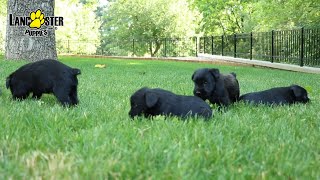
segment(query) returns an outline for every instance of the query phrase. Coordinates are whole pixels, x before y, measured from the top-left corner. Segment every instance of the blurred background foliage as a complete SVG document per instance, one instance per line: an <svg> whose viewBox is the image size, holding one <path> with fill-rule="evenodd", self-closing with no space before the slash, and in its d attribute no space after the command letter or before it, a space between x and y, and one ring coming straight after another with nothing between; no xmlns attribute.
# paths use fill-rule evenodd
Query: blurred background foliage
<svg viewBox="0 0 320 180"><path fill-rule="evenodd" d="M81 53L83 50L90 54L94 54L98 51L111 51L115 46L119 46L121 50L127 52L130 47L132 50L132 40L140 41L144 40L145 44L135 48L132 53L139 55L149 54L153 56L162 51L160 47L167 42L162 38L173 38L220 35L228 35L236 33L262 32L274 30L280 30L295 29L303 27L308 28L320 28L320 5L319 0L210 0L108 0L55 0L55 16L64 16L64 26L57 29L56 33L57 49L58 53ZM7 1L0 1L0 52L4 51L5 38L7 15L6 5Z"/></svg>

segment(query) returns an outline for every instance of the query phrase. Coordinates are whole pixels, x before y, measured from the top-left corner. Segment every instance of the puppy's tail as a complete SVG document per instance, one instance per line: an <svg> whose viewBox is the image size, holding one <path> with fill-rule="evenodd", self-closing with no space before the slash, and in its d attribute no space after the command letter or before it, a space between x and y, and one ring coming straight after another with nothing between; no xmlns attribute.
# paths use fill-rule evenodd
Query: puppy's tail
<svg viewBox="0 0 320 180"><path fill-rule="evenodd" d="M6 88L9 89L11 84L11 74L10 76L6 78Z"/></svg>
<svg viewBox="0 0 320 180"><path fill-rule="evenodd" d="M74 68L72 70L73 75L77 75L81 74L81 73L80 69Z"/></svg>
<svg viewBox="0 0 320 180"><path fill-rule="evenodd" d="M236 79L236 73L232 72L231 75L233 75Z"/></svg>

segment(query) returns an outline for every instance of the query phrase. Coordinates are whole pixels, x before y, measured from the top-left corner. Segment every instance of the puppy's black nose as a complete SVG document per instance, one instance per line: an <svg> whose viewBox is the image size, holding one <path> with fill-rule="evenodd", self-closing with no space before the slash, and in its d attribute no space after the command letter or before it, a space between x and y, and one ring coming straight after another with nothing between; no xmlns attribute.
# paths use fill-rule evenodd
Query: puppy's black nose
<svg viewBox="0 0 320 180"><path fill-rule="evenodd" d="M197 95L201 95L201 92L200 91L196 91L195 94Z"/></svg>

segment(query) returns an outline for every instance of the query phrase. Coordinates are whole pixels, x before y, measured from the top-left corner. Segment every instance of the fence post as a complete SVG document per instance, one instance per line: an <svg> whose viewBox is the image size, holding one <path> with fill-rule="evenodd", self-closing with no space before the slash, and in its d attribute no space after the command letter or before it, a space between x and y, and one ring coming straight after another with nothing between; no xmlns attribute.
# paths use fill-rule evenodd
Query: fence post
<svg viewBox="0 0 320 180"><path fill-rule="evenodd" d="M221 38L222 42L221 47L222 47L221 52L222 56L224 56L224 36L222 34Z"/></svg>
<svg viewBox="0 0 320 180"><path fill-rule="evenodd" d="M211 36L211 54L214 55L214 43L213 45L214 41L213 38L215 37Z"/></svg>
<svg viewBox="0 0 320 180"><path fill-rule="evenodd" d="M250 36L250 60L252 60L252 56L253 46L253 34L251 31Z"/></svg>
<svg viewBox="0 0 320 180"><path fill-rule="evenodd" d="M165 53L164 51L164 56L167 57L167 38L164 38L164 42L165 40L164 45L164 49Z"/></svg>
<svg viewBox="0 0 320 180"><path fill-rule="evenodd" d="M70 53L70 52L69 39L67 41L67 45L68 53Z"/></svg>
<svg viewBox="0 0 320 180"><path fill-rule="evenodd" d="M196 46L195 51L195 56L198 57L198 37L195 37L195 48Z"/></svg>
<svg viewBox="0 0 320 180"><path fill-rule="evenodd" d="M203 52L205 55L206 50L205 52L206 48L206 37L204 35L203 40Z"/></svg>
<svg viewBox="0 0 320 180"><path fill-rule="evenodd" d="M274 61L274 30L272 30L271 33L271 63L275 62Z"/></svg>
<svg viewBox="0 0 320 180"><path fill-rule="evenodd" d="M234 58L238 57L236 55L236 42L237 44L236 38L236 34L234 34Z"/></svg>
<svg viewBox="0 0 320 180"><path fill-rule="evenodd" d="M135 56L135 42L134 37L132 42L133 44L132 43L133 46L133 56Z"/></svg>
<svg viewBox="0 0 320 180"><path fill-rule="evenodd" d="M101 48L101 53L102 57L104 54L104 50L105 49Z"/></svg>
<svg viewBox="0 0 320 180"><path fill-rule="evenodd" d="M151 57L153 57L152 46L153 42L152 39L149 39L150 45L149 43L149 48Z"/></svg>
<svg viewBox="0 0 320 180"><path fill-rule="evenodd" d="M300 65L301 67L304 66L304 60L303 62L304 56L304 29L302 26L301 31L301 41L300 56Z"/></svg>

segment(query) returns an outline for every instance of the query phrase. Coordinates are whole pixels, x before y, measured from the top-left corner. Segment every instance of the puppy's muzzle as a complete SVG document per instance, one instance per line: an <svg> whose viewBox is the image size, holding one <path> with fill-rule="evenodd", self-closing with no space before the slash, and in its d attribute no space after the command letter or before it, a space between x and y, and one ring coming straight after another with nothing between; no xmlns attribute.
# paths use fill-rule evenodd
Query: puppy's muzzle
<svg viewBox="0 0 320 180"><path fill-rule="evenodd" d="M195 91L195 94L198 96L202 95L201 94L201 92L199 91Z"/></svg>

